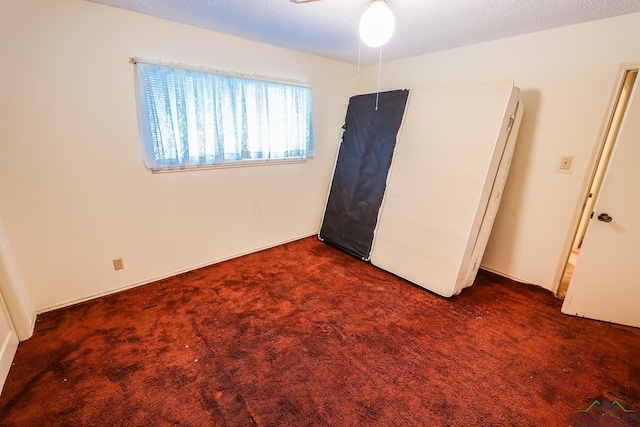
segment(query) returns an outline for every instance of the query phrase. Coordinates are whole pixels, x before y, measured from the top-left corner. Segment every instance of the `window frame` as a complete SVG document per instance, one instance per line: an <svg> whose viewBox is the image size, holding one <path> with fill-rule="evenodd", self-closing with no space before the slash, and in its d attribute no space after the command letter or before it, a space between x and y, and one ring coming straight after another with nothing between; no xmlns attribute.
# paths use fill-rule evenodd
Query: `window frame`
<svg viewBox="0 0 640 427"><path fill-rule="evenodd" d="M313 118L313 100L311 86L307 83L299 80L227 71L204 67L131 57L130 61L134 66L135 89L139 131L144 164L147 169L154 173L160 173L184 171L266 165L297 163L304 163L314 158L315 152ZM228 77L256 82L274 83L280 85L295 87L301 87L309 90L307 118L308 124L305 155L301 156L247 159L247 158L200 163L165 165L154 165L154 141L151 132L149 113L149 106L145 98L145 93L140 81L138 64L171 68L210 74L214 76Z"/></svg>

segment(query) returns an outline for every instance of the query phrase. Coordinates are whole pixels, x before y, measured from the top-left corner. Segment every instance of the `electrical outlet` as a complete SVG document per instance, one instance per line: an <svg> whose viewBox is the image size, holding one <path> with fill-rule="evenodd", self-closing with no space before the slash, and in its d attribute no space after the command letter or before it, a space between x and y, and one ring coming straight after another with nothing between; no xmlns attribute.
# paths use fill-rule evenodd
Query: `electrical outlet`
<svg viewBox="0 0 640 427"><path fill-rule="evenodd" d="M113 262L114 270L120 270L124 269L123 259L121 258L117 258L119 259L113 259Z"/></svg>

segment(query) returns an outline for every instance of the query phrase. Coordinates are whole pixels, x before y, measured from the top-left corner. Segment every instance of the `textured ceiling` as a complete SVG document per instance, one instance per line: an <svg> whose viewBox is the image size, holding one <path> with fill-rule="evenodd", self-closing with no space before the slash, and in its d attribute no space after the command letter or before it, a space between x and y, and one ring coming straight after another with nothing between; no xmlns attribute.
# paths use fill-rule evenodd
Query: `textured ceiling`
<svg viewBox="0 0 640 427"><path fill-rule="evenodd" d="M631 13L640 12L640 0L387 0L396 18L396 30L392 38L383 49L383 61L398 59L528 33ZM299 4L285 0L88 0L100 3L269 44L322 56L345 62L357 63L359 42L357 29L360 17L369 4L369 0L324 0ZM362 45L362 65L377 63L379 50Z"/></svg>

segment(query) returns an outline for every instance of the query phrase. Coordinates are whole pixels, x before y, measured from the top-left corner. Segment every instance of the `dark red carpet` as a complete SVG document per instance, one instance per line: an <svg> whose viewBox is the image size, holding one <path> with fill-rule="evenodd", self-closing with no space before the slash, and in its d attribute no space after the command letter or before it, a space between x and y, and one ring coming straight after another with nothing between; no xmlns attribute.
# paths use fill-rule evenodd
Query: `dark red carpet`
<svg viewBox="0 0 640 427"><path fill-rule="evenodd" d="M600 402L619 402L627 410L640 410L640 330L561 315L561 301L541 288L520 284L482 271L474 285L452 299L441 298L315 240L309 238L40 316L33 337L20 346L0 400L0 424L10 426L45 425L86 426L94 425L345 426L567 426L596 399Z"/></svg>

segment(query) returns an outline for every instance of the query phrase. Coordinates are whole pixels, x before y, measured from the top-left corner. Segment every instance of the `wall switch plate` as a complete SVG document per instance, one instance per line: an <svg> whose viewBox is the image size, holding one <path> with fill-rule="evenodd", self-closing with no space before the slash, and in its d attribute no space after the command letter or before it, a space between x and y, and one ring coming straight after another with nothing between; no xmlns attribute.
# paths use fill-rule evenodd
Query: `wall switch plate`
<svg viewBox="0 0 640 427"><path fill-rule="evenodd" d="M556 167L556 173L572 174L577 155L575 154L571 154L561 153L560 156L559 161Z"/></svg>
<svg viewBox="0 0 640 427"><path fill-rule="evenodd" d="M560 165L559 168L563 170L571 170L571 166L573 161L573 157L571 156L565 155L561 157Z"/></svg>
<svg viewBox="0 0 640 427"><path fill-rule="evenodd" d="M114 270L120 270L124 269L123 259L121 258L117 258L119 259L113 259L113 262Z"/></svg>

